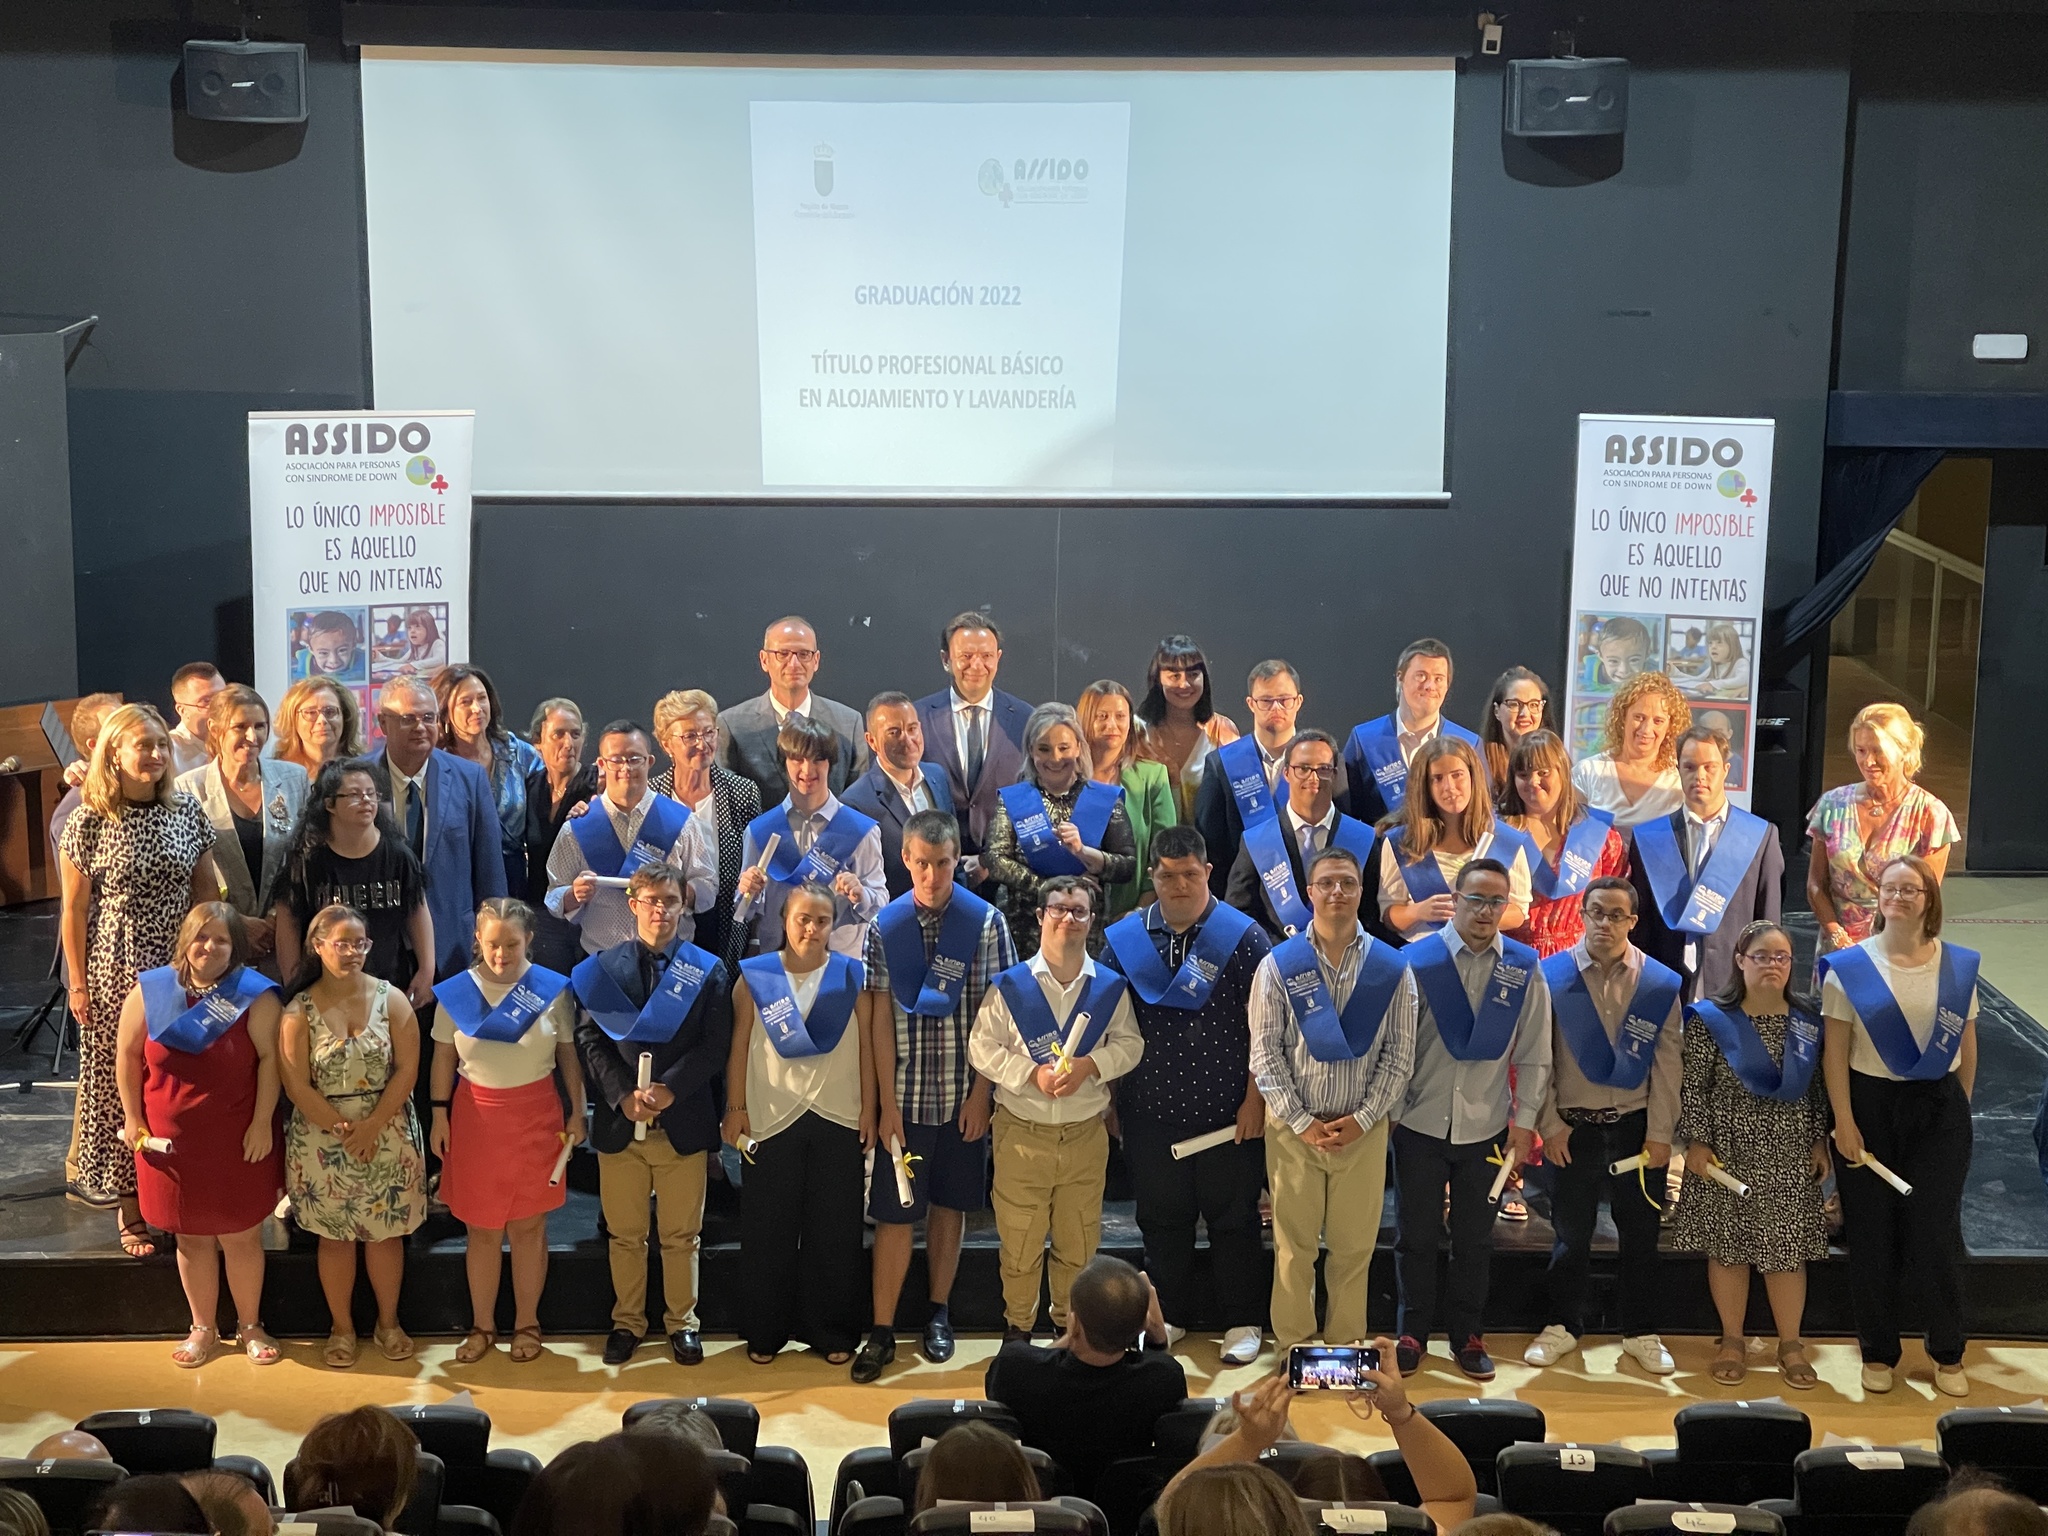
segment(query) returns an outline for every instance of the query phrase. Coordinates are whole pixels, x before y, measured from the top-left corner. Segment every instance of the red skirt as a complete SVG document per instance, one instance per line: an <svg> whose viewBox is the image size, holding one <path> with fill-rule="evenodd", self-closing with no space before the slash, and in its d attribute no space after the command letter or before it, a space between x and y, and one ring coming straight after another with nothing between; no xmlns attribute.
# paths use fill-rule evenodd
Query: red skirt
<svg viewBox="0 0 2048 1536"><path fill-rule="evenodd" d="M171 1153L143 1153L137 1157L137 1196L143 1218L153 1227L176 1234L217 1236L238 1233L257 1225L273 1210L282 1187L282 1136L274 1119L268 1155L253 1164L243 1158L243 1138L254 1115L259 1058L247 1029L246 1014L204 1051L188 1054L145 1039L143 1101L150 1132L173 1142Z"/></svg>
<svg viewBox="0 0 2048 1536"><path fill-rule="evenodd" d="M516 1089L481 1088L459 1078L450 1111L449 1142L439 1184L440 1197L464 1225L496 1231L509 1223L561 1207L566 1199L566 1182L551 1187L548 1182L563 1145L564 1115L552 1075Z"/></svg>

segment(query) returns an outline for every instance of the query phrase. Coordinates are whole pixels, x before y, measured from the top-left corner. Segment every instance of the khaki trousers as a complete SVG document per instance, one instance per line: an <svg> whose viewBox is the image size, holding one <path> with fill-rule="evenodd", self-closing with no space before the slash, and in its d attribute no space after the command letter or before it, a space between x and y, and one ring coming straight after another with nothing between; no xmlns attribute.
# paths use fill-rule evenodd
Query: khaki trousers
<svg viewBox="0 0 2048 1536"><path fill-rule="evenodd" d="M1319 1336L1331 1344L1367 1341L1367 1280L1381 1224L1387 1161L1388 1123L1383 1119L1352 1144L1335 1153L1312 1149L1285 1125L1268 1120L1265 1135L1272 1209L1275 1268L1270 1310L1272 1330L1279 1352ZM1328 1303L1326 1323L1318 1329L1315 1306L1315 1262L1322 1247L1328 1250L1323 1274Z"/></svg>
<svg viewBox="0 0 2048 1536"><path fill-rule="evenodd" d="M1094 1255L1099 1244L1104 1183L1109 1145L1107 1129L1099 1115L1075 1124L1053 1125L1027 1121L998 1105L993 1116L993 1215L1001 1243L1000 1270L1007 1325L1028 1331L1036 1321L1048 1233L1051 1240L1050 1276L1051 1314L1055 1328L1065 1329L1071 1280Z"/></svg>
<svg viewBox="0 0 2048 1536"><path fill-rule="evenodd" d="M649 1199L653 1196L662 1260L666 1333L699 1328L696 1306L699 1271L699 1248L705 1198L707 1154L680 1154L660 1128L651 1126L646 1140L631 1141L623 1152L599 1154L600 1202L609 1234L609 1262L614 1293L613 1326L643 1337L647 1334Z"/></svg>

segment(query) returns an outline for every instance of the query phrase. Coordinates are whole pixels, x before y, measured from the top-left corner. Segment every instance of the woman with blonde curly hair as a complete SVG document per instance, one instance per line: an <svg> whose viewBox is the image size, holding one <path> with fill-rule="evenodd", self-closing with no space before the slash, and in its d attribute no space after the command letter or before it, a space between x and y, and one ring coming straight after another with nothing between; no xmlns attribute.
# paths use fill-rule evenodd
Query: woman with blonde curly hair
<svg viewBox="0 0 2048 1536"><path fill-rule="evenodd" d="M1604 750L1579 762L1572 772L1572 784L1592 808L1612 814L1616 827L1626 832L1643 822L1672 814L1684 800L1676 765L1675 742L1692 725L1691 708L1680 690L1662 672L1642 672L1627 680L1610 699L1606 720Z"/></svg>
<svg viewBox="0 0 2048 1536"><path fill-rule="evenodd" d="M275 715L269 756L302 767L311 781L327 761L358 757L366 750L361 710L353 691L325 677L310 677L294 683L285 693Z"/></svg>
<svg viewBox="0 0 2048 1536"><path fill-rule="evenodd" d="M1942 801L1913 782L1921 766L1925 732L1903 705L1881 701L1862 708L1852 719L1847 740L1860 776L1859 782L1826 791L1808 815L1812 853L1805 889L1820 926L1822 951L1833 951L1861 943L1872 935L1878 905L1877 876L1891 861L1910 856L1926 860L1937 882L1944 876L1950 846L1962 836L1952 813Z"/></svg>

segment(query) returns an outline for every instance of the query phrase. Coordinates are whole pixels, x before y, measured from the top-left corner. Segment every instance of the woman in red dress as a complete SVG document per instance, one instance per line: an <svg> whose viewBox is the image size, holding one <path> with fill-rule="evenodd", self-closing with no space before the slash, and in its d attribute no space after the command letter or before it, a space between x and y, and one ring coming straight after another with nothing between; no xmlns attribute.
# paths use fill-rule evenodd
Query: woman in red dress
<svg viewBox="0 0 2048 1536"><path fill-rule="evenodd" d="M1546 957L1575 945L1583 936L1582 896L1592 878L1627 875L1629 859L1626 843L1607 815L1591 809L1571 781L1569 760L1560 737L1546 729L1525 734L1510 755L1509 777L1501 792L1502 818L1524 833L1541 853L1540 863L1532 869L1532 898L1527 924L1515 935Z"/></svg>
<svg viewBox="0 0 2048 1536"><path fill-rule="evenodd" d="M242 918L231 905L216 901L194 905L179 930L170 965L142 972L121 1008L117 1041L117 1082L124 1113L124 1140L137 1151L137 1191L144 1220L176 1237L179 1274L191 1309L192 1329L171 1357L180 1367L197 1368L215 1353L222 1261L237 1313L236 1345L256 1365L274 1364L280 1353L259 1319L265 1260L259 1231L282 1189L282 1167L275 1122L280 1090L277 1056L280 1004L275 984L247 965L251 947Z"/></svg>

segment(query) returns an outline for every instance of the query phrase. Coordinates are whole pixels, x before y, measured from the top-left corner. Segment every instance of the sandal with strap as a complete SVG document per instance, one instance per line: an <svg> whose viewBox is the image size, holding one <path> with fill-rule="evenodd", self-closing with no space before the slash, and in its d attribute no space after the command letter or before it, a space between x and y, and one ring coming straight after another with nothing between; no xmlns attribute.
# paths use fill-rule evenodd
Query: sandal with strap
<svg viewBox="0 0 2048 1536"><path fill-rule="evenodd" d="M760 1353L750 1350L746 1354L750 1363L759 1366L768 1366L774 1363L776 1356L771 1353Z"/></svg>
<svg viewBox="0 0 2048 1536"><path fill-rule="evenodd" d="M218 1332L213 1326L195 1324L190 1330L184 1342L172 1350L171 1358L174 1364L185 1369L195 1369L207 1362L212 1356L218 1343Z"/></svg>
<svg viewBox="0 0 2048 1536"><path fill-rule="evenodd" d="M394 1325L388 1329L379 1326L373 1330L373 1338L378 1347L388 1361L399 1362L412 1358L416 1348L414 1341L398 1326Z"/></svg>
<svg viewBox="0 0 2048 1536"><path fill-rule="evenodd" d="M1721 1337L1718 1341L1717 1351L1711 1364L1709 1374L1714 1381L1723 1385L1738 1385L1745 1379L1747 1371L1746 1360L1746 1339Z"/></svg>
<svg viewBox="0 0 2048 1536"><path fill-rule="evenodd" d="M528 1363L536 1359L543 1353L544 1343L542 1331L537 1325L515 1328L509 1353L511 1360L517 1363ZM530 1346L523 1344L523 1340L531 1340Z"/></svg>
<svg viewBox="0 0 2048 1536"><path fill-rule="evenodd" d="M1813 1389L1818 1383L1817 1374L1806 1356L1806 1346L1802 1340L1780 1341L1777 1350L1779 1372L1782 1384L1797 1390Z"/></svg>
<svg viewBox="0 0 2048 1536"><path fill-rule="evenodd" d="M236 1345L252 1363L262 1366L276 1364L281 1357L281 1351L275 1341L259 1322L237 1328Z"/></svg>
<svg viewBox="0 0 2048 1536"><path fill-rule="evenodd" d="M359 1343L357 1335L335 1333L330 1335L323 1349L323 1362L330 1367L337 1369L346 1369L355 1365L358 1355Z"/></svg>
<svg viewBox="0 0 2048 1536"><path fill-rule="evenodd" d="M119 1241L125 1255L138 1259L156 1256L157 1249L147 1223L139 1220L122 1224L119 1229Z"/></svg>
<svg viewBox="0 0 2048 1536"><path fill-rule="evenodd" d="M479 1362L495 1348L497 1336L494 1330L475 1328L468 1334L457 1348L454 1355L455 1362L464 1365L471 1365Z"/></svg>

